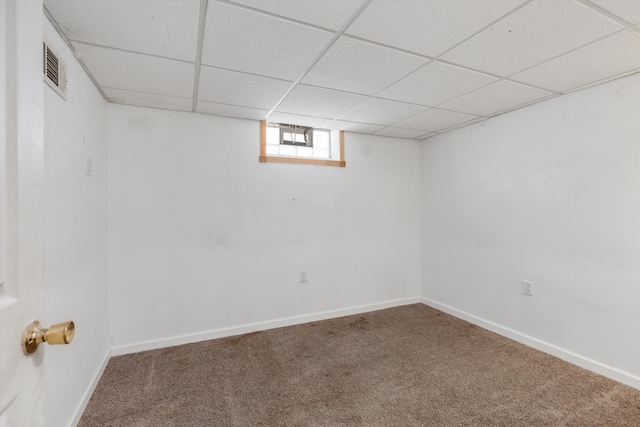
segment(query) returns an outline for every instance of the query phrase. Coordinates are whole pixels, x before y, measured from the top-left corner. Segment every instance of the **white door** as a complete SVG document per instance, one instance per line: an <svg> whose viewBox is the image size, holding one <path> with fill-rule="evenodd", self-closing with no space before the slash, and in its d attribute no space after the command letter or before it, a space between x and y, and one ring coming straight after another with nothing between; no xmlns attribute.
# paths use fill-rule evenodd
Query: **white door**
<svg viewBox="0 0 640 427"><path fill-rule="evenodd" d="M0 0L0 427L44 426L43 391L43 348L28 357L22 353L21 338L27 325L33 320L41 320L43 312L43 214L42 210L43 136L42 28L42 0Z"/></svg>

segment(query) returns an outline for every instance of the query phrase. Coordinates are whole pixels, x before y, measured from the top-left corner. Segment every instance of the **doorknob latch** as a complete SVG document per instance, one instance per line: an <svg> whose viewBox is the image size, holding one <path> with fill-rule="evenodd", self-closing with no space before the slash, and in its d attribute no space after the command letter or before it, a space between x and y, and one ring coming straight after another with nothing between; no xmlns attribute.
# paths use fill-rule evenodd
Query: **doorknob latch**
<svg viewBox="0 0 640 427"><path fill-rule="evenodd" d="M23 352L27 355L34 353L37 349L39 344L46 342L52 345L65 344L69 344L72 340L74 336L75 328L73 320L53 325L47 329L41 327L39 321L33 321L27 328L25 331L22 344Z"/></svg>

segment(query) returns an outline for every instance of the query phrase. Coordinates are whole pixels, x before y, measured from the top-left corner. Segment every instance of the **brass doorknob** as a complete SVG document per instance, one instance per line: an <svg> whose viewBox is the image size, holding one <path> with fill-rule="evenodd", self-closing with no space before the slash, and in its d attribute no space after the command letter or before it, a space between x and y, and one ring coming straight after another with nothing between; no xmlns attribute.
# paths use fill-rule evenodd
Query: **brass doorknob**
<svg viewBox="0 0 640 427"><path fill-rule="evenodd" d="M72 340L74 336L75 328L73 320L53 325L47 329L41 327L39 321L34 321L29 325L25 331L22 344L23 352L27 355L34 353L42 342L46 342L52 345L63 344L69 344Z"/></svg>

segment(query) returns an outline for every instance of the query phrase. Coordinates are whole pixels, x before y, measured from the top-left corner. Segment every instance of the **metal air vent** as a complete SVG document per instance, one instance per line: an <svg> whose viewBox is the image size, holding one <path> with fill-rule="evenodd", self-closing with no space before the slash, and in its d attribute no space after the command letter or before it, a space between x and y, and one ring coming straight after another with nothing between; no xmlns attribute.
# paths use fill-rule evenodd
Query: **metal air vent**
<svg viewBox="0 0 640 427"><path fill-rule="evenodd" d="M66 69L66 65L58 56L47 44L43 42L43 73L44 81L59 95L66 101L67 88Z"/></svg>

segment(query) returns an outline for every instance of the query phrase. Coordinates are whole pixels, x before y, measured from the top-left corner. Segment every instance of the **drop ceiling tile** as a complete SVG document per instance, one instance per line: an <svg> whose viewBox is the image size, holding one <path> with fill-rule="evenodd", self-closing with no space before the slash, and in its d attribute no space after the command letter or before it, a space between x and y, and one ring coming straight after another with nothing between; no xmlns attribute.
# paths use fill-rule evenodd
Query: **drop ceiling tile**
<svg viewBox="0 0 640 427"><path fill-rule="evenodd" d="M105 94L111 102L129 105L133 105L181 111L192 111L192 98L184 98L128 91L110 88L102 88Z"/></svg>
<svg viewBox="0 0 640 427"><path fill-rule="evenodd" d="M190 63L95 46L78 43L72 44L80 57L91 71L98 84L103 87L178 97L189 98L193 96L194 76L194 64Z"/></svg>
<svg viewBox="0 0 640 427"><path fill-rule="evenodd" d="M387 136L392 137L413 139L423 135L425 131L421 131L412 129L407 129L395 127L388 127L376 132L375 135Z"/></svg>
<svg viewBox="0 0 640 427"><path fill-rule="evenodd" d="M428 59L345 37L341 37L325 54L303 79L303 83L363 94L374 95L426 63Z"/></svg>
<svg viewBox="0 0 640 427"><path fill-rule="evenodd" d="M436 106L496 81L497 78L484 74L463 69L459 67L449 65L436 61L434 61L415 72L379 94L379 97L429 106Z"/></svg>
<svg viewBox="0 0 640 427"><path fill-rule="evenodd" d="M603 8L632 24L636 24L640 23L640 1L636 0L591 0L591 2Z"/></svg>
<svg viewBox="0 0 640 427"><path fill-rule="evenodd" d="M442 107L450 110L483 116L489 116L553 95L552 93L511 82L503 80L492 84L442 105Z"/></svg>
<svg viewBox="0 0 640 427"><path fill-rule="evenodd" d="M292 124L311 127L320 128L324 127L331 121L330 119L306 116L302 115L285 113L279 112L273 112L268 118L268 122L281 123Z"/></svg>
<svg viewBox="0 0 640 427"><path fill-rule="evenodd" d="M404 0L373 0L348 28L346 33L395 47L430 56L435 56L440 54L515 8L524 2L524 0L486 0L480 1L458 0L438 0L426 1Z"/></svg>
<svg viewBox="0 0 640 427"><path fill-rule="evenodd" d="M424 131L437 131L459 124L473 120L478 116L452 111L448 111L435 108L426 111L408 119L395 124L395 126L406 128L421 130L424 134Z"/></svg>
<svg viewBox="0 0 640 427"><path fill-rule="evenodd" d="M201 68L198 99L207 101L269 110L275 107L277 103L291 87L293 83L269 78L203 66Z"/></svg>
<svg viewBox="0 0 640 427"><path fill-rule="evenodd" d="M408 118L425 110L427 108L421 106L399 102L380 99L372 99L339 119L343 120L368 123L387 126Z"/></svg>
<svg viewBox="0 0 640 427"><path fill-rule="evenodd" d="M640 36L628 31L623 31L524 71L513 76L512 78L522 82L560 92L584 85L591 84L610 77L635 70L640 71Z"/></svg>
<svg viewBox="0 0 640 427"><path fill-rule="evenodd" d="M199 8L200 2L196 0L168 1L130 1L126 0L106 1L64 0L45 0L44 4L70 40L78 41L123 49L170 58L179 59L194 62L196 54Z"/></svg>
<svg viewBox="0 0 640 427"><path fill-rule="evenodd" d="M216 103L199 100L197 103L196 112L221 116L257 120L264 120L269 112L268 110L264 110Z"/></svg>
<svg viewBox="0 0 640 427"><path fill-rule="evenodd" d="M325 126L326 128L351 132L370 134L382 129L384 126L373 125L364 123L351 122L339 120L335 120Z"/></svg>
<svg viewBox="0 0 640 427"><path fill-rule="evenodd" d="M299 84L291 92L283 102L278 107L276 111L318 117L335 119L348 111L365 102L369 97L355 94Z"/></svg>
<svg viewBox="0 0 640 427"><path fill-rule="evenodd" d="M268 1L260 0L231 0L235 3L244 5L296 20L308 23L333 30L337 30L341 28L356 11L364 1L362 0L321 0L307 1L273 0Z"/></svg>
<svg viewBox="0 0 640 427"><path fill-rule="evenodd" d="M448 61L502 76L508 76L546 60L617 31L621 29L621 26L571 0L537 0L527 5L478 34L441 57Z"/></svg>
<svg viewBox="0 0 640 427"><path fill-rule="evenodd" d="M203 46L202 64L292 81L300 78L332 38L331 33L218 2L209 2Z"/></svg>

